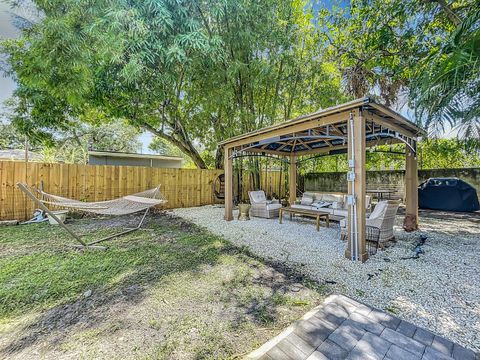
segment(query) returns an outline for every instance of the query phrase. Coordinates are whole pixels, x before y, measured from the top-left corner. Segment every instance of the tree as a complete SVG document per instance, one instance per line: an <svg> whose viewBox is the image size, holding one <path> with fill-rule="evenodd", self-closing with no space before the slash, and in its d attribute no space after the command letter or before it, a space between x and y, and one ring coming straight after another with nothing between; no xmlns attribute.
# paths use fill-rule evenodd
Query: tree
<svg viewBox="0 0 480 360"><path fill-rule="evenodd" d="M106 121L100 118L94 113L89 113L88 116L84 117L84 121L72 123L68 129L52 131L44 131L40 134L37 133L28 144L29 149L42 153L46 161L58 161L70 163L86 163L88 159L88 149L90 145L94 150L107 151L136 152L141 149L142 145L139 140L140 133L138 129L130 125L126 121L118 120ZM0 123L0 149L24 149L26 136L17 127L9 122ZM7 118L13 115L7 111L4 115Z"/></svg>
<svg viewBox="0 0 480 360"><path fill-rule="evenodd" d="M463 141L455 139L427 139L419 143L419 168L426 169L458 168L479 167L480 165L480 140L473 140Z"/></svg>
<svg viewBox="0 0 480 360"><path fill-rule="evenodd" d="M412 97L420 116L426 116L426 126L443 129L443 125L438 119L443 120L453 127L457 128L463 138L480 138L480 8L472 12L462 20L454 16L451 21L457 26L445 43L440 46L423 60L424 65L420 74L413 82L411 91Z"/></svg>
<svg viewBox="0 0 480 360"><path fill-rule="evenodd" d="M9 41L4 44L4 50L9 56L10 64L19 84L19 89L16 94L20 99L18 113L24 115L24 119L17 119L17 123L52 127L56 130L67 129L87 111L93 108L103 112L107 118L127 118L130 122L172 142L202 166L203 162L196 151L175 109L176 105L171 99L181 91L182 67L192 57L208 50L209 45L198 29L198 23L188 15L194 10L190 2L164 1L139 1L130 3L102 1L71 1L34 1L44 15L42 20L23 32L23 37L17 41ZM34 120L26 123L25 116ZM47 114L48 119L42 118L42 114ZM167 104L173 105L165 111Z"/></svg>
<svg viewBox="0 0 480 360"><path fill-rule="evenodd" d="M23 31L23 38L3 42L3 52L8 55L9 70L19 82L16 124L31 136L39 136L45 128L66 129L81 119L84 113L94 109L108 118L122 118L174 145L191 158L198 167L203 168L207 165L195 146L196 142L203 143L207 151L214 151L219 140L287 118L308 110L330 105L342 99L339 89L339 73L323 57L324 48L311 21L312 16L305 1L270 0L266 1L242 0L141 1L123 2L75 0L34 1L44 15L39 22ZM217 152L216 166L221 165L221 153Z"/></svg>
<svg viewBox="0 0 480 360"><path fill-rule="evenodd" d="M451 126L465 125L463 135L468 136L478 136L479 112L480 104L478 92L480 73L479 48L479 16L478 3L474 0L455 0L451 1L437 0L420 1L414 0L378 0L366 1L356 0L347 8L337 8L332 11L324 10L320 12L319 21L325 31L325 40L330 46L331 55L337 62L342 71L345 88L348 94L358 97L363 96L370 92L378 92L386 105L390 105L407 95L411 106L416 109L419 120L434 133L439 133L448 122Z"/></svg>
<svg viewBox="0 0 480 360"><path fill-rule="evenodd" d="M17 129L11 124L0 123L0 149L22 149L25 145L25 136L19 133Z"/></svg>
<svg viewBox="0 0 480 360"><path fill-rule="evenodd" d="M192 113L195 123L203 125L191 129L202 141L206 148L213 151L221 140L308 112L333 105L344 98L340 92L340 79L338 70L324 58L325 47L320 41L320 36L312 21L313 17L311 10L304 1L277 1L245 2L229 1L224 4L209 0L201 10L201 14L207 14L210 7L212 16L203 15L202 19L210 39L221 38L221 57L205 59L195 64L196 80L190 83L193 88L187 92L193 94L191 107L200 102L203 111ZM217 151L216 166L220 167L222 163L222 153Z"/></svg>

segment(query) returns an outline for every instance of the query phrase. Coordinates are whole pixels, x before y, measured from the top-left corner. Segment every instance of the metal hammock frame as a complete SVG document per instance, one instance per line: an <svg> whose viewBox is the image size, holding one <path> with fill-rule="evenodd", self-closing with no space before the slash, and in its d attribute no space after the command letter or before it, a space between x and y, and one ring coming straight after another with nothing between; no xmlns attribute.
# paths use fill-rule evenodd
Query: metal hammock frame
<svg viewBox="0 0 480 360"><path fill-rule="evenodd" d="M75 247L101 249L105 250L106 246L98 246L97 244L132 232L140 229L149 211L152 207L168 202L160 192L160 185L155 188L148 191L123 197L118 199L101 202L90 203L73 200L49 194L38 189L32 188L25 184L21 183L17 183L17 187L41 209L51 217L77 241L80 245L72 245ZM103 238L97 239L87 243L83 240L81 235L76 234L72 229L61 221L45 204L48 204L72 210L80 211L118 216L135 213L140 211L144 211L143 215L137 226ZM143 204L142 208L119 214L109 213L102 210L109 210L108 205L123 199L134 203L137 202ZM40 194L42 199L36 197L34 192ZM152 196L140 196L148 192ZM142 197L146 202L141 202ZM107 205L102 207L102 203ZM44 200L46 198L51 200ZM63 200L69 200L68 202Z"/></svg>

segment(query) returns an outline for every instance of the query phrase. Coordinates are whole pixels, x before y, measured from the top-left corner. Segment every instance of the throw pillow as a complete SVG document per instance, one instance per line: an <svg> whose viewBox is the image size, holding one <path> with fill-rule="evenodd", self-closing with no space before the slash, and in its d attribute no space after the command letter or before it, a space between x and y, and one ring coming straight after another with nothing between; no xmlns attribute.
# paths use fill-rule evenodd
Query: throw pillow
<svg viewBox="0 0 480 360"><path fill-rule="evenodd" d="M331 207L332 203L324 201L319 201L321 202L317 202L313 204L312 205L312 206L318 209Z"/></svg>

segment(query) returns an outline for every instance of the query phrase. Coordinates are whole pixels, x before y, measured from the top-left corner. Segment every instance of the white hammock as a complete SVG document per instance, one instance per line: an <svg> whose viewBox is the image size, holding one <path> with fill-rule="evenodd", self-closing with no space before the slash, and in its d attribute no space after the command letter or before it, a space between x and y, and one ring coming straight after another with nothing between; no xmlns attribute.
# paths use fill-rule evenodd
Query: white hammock
<svg viewBox="0 0 480 360"><path fill-rule="evenodd" d="M45 204L64 208L70 210L74 210L104 215L112 215L117 216L131 214L148 209L154 206L166 203L167 201L160 192L159 187L141 192L112 200L93 202L84 202L50 194L40 190L34 189L40 196L39 202L40 201Z"/></svg>
<svg viewBox="0 0 480 360"><path fill-rule="evenodd" d="M96 202L85 202L71 199L47 193L38 189L30 189L27 184L17 183L18 188L23 192L43 210L50 216L82 245L76 245L85 248L97 248L106 249L105 247L94 245L95 244L126 234L139 229L142 225L150 208L154 206L166 203L167 201L160 191L160 186L149 190L112 200ZM61 221L57 217L54 212L47 208L46 204L76 211L80 211L106 215L115 215L117 216L131 214L144 210L144 213L138 225L134 228L87 243L82 238ZM34 192L38 194L40 198L34 195Z"/></svg>

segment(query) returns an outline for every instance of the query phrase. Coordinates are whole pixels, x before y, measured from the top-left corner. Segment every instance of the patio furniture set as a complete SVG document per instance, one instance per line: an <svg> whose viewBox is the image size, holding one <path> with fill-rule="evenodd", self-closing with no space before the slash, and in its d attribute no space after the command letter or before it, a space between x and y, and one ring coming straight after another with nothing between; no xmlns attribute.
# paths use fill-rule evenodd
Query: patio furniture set
<svg viewBox="0 0 480 360"><path fill-rule="evenodd" d="M316 230L320 231L320 221L323 220L328 228L331 220L339 222L341 233L341 239L345 241L347 237L348 219L348 208L346 195L342 194L329 194L313 192L305 192L301 199L287 207L283 207L278 200L267 200L264 190L258 191L250 191L249 195L251 206L250 214L255 217L268 218L279 218L279 223L282 223L284 214L289 214L291 220L297 215L314 218L316 226ZM376 205L372 212L371 196L366 195L365 203L366 211L369 215L366 221L366 241L371 253L374 253L378 247L383 247L386 242L394 239L393 229L395 218L399 205L399 201L389 200L380 200Z"/></svg>

